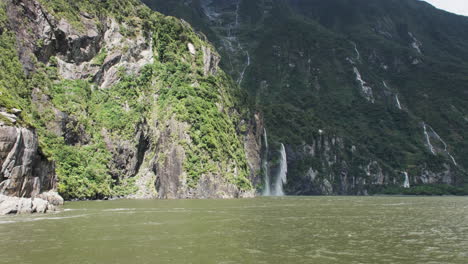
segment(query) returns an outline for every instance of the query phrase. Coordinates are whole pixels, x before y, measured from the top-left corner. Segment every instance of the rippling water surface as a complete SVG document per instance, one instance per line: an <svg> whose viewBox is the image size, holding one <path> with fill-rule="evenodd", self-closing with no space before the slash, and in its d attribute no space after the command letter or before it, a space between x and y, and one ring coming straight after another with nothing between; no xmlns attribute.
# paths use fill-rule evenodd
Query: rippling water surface
<svg viewBox="0 0 468 264"><path fill-rule="evenodd" d="M100 202L68 202L61 212L45 215L0 217L0 263L81 263L229 263L439 263L468 264L468 198L464 197L286 197L282 198L262 198L239 200L200 200L146 201L124 200Z"/></svg>

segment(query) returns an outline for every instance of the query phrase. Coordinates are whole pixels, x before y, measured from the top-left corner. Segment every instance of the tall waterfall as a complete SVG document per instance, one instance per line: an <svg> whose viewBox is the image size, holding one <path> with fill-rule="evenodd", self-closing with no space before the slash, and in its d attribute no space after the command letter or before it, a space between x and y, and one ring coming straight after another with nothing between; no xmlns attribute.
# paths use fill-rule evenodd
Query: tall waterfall
<svg viewBox="0 0 468 264"><path fill-rule="evenodd" d="M397 105L398 109L402 110L402 108L399 100L398 95L395 95Z"/></svg>
<svg viewBox="0 0 468 264"><path fill-rule="evenodd" d="M266 129L264 129L263 140L264 142L265 152L262 163L262 167L264 174L264 186L263 195L266 196L271 196L271 182L269 172L268 156L269 150L267 133Z"/></svg>
<svg viewBox="0 0 468 264"><path fill-rule="evenodd" d="M285 144L281 144L281 151L280 149L281 154L280 167L276 179L275 183L273 187L273 191L272 195L277 196L284 196L283 185L286 184L287 180L287 160L286 151L284 145Z"/></svg>
<svg viewBox="0 0 468 264"><path fill-rule="evenodd" d="M409 176L407 172L403 172L403 173L405 177L404 183L403 186L405 188L410 188Z"/></svg>
<svg viewBox="0 0 468 264"><path fill-rule="evenodd" d="M265 129L263 137L265 152L262 163L262 167L264 174L264 188L262 194L264 196L284 196L283 186L287 181L287 158L285 149L284 144L281 144L280 155L281 153L281 158L278 171L276 177L272 180L269 170L269 164L268 159L269 147L267 133Z"/></svg>
<svg viewBox="0 0 468 264"><path fill-rule="evenodd" d="M433 155L436 155L435 150L432 144L431 143L429 135L427 131L427 127L425 123L423 123L423 127L424 133L426 140L428 146L430 150Z"/></svg>

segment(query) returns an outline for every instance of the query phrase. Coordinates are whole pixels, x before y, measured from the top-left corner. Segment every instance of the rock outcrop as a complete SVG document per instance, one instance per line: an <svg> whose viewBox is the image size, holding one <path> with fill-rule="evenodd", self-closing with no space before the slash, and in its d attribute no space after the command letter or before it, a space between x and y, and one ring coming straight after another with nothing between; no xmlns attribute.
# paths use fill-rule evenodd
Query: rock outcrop
<svg viewBox="0 0 468 264"><path fill-rule="evenodd" d="M0 215L17 214L42 213L46 213L50 211L55 211L56 207L47 201L39 198L25 198L15 197L0 195Z"/></svg>
<svg viewBox="0 0 468 264"><path fill-rule="evenodd" d="M39 152L37 136L32 130L20 127L0 126L0 192L1 210L0 214L4 213L29 212L44 212L51 209L55 206L63 204L63 199L57 194L52 191L56 189L56 178L53 163L49 161Z"/></svg>
<svg viewBox="0 0 468 264"><path fill-rule="evenodd" d="M64 3L74 14L62 15L45 1L29 0L8 0L6 4L10 30L15 34L18 56L27 78L41 77L47 81L33 84L30 95L31 113L38 121L33 126L37 126L38 136L30 129L10 127L7 142L20 138L17 145L8 146L8 153L28 149L30 163L16 163L8 166L1 187L5 195L45 200L50 208L63 202L54 192L56 188L55 167L38 151L37 136L44 142L54 142L47 152L56 163L61 182L60 191L66 199L96 199L113 196L117 197L174 199L183 198L219 198L250 197L255 195L250 181L258 180L260 157L260 137L264 122L257 116L254 121L237 109L234 84L219 66L220 57L211 44L201 38L186 22L153 13L143 5L118 3L113 10L106 9L116 3L102 1L94 3L98 9L107 12L76 10L90 5ZM162 107L164 97L173 96L179 91L193 97L196 105L189 115L204 116L208 111L211 118L198 118L190 122L180 113L194 104L180 102L179 98ZM188 174L191 151L196 151L209 165L192 166L192 174ZM207 143L203 138L208 132L222 128L217 135L229 137L222 142L212 142L220 139L210 134L212 141ZM210 131L193 131L194 122L199 126L211 127ZM119 7L133 14L122 18ZM67 186L71 181L76 192L70 195ZM72 163L61 167L60 158ZM15 169L15 165L26 167L31 171ZM194 133L200 142L193 143ZM18 208L12 208L10 212L19 212ZM11 158L4 156L10 165ZM93 159L95 152L99 161Z"/></svg>

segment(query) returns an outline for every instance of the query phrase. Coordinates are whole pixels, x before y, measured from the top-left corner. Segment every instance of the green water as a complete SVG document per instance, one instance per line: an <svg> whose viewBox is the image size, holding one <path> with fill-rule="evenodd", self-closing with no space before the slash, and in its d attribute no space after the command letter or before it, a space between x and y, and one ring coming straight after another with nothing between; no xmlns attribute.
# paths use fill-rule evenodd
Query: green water
<svg viewBox="0 0 468 264"><path fill-rule="evenodd" d="M281 198L262 198L239 200L201 200L145 201L124 200L100 202L81 202L67 203L62 212L44 215L0 217L0 263L32 263L36 264L71 263L221 263L442 263L468 263L468 197L285 197Z"/></svg>

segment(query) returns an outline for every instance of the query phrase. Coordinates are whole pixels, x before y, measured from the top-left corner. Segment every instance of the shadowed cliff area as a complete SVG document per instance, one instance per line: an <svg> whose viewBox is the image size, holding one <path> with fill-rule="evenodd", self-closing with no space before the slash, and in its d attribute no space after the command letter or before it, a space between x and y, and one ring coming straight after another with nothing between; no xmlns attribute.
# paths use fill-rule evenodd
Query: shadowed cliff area
<svg viewBox="0 0 468 264"><path fill-rule="evenodd" d="M370 193L447 194L466 193L468 141L466 137L468 126L467 92L468 18L439 10L424 2L415 0L395 1L334 0L330 1L308 0L275 0L233 1L211 0L189 1L174 0L170 1L144 0L150 7L163 13L184 18L211 38L222 55L221 64L249 95L250 106L264 114L265 124L271 143L269 156L270 171L278 170L280 143L285 143L288 156L288 182L286 189L288 194L366 194ZM404 183L407 175L410 188Z"/></svg>

